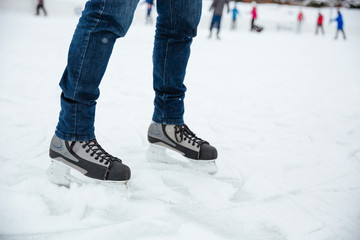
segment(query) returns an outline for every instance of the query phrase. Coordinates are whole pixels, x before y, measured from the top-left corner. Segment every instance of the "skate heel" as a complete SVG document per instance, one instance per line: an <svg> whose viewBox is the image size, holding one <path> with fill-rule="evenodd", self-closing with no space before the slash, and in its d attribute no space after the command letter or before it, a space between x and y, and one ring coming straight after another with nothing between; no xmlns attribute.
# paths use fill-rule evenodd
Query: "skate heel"
<svg viewBox="0 0 360 240"><path fill-rule="evenodd" d="M50 182L60 186L70 187L70 168L62 164L55 160L51 160L51 163L46 173Z"/></svg>

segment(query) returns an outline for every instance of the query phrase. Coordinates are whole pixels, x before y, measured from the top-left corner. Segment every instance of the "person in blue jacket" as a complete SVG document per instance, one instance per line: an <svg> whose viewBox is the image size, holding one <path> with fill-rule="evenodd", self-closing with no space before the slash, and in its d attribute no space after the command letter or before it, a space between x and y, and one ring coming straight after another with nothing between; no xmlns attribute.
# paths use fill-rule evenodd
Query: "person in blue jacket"
<svg viewBox="0 0 360 240"><path fill-rule="evenodd" d="M338 38L338 34L340 30L341 31L343 35L343 38L346 39L346 37L345 33L343 29L344 24L341 12L338 9L338 16L335 18L330 20L332 21L336 21L337 23L337 29L335 37L336 40Z"/></svg>
<svg viewBox="0 0 360 240"><path fill-rule="evenodd" d="M240 13L238 9L237 8L236 4L235 2L234 8L232 10L232 22L231 29L235 30L237 25L236 19L237 21L237 15L240 15Z"/></svg>

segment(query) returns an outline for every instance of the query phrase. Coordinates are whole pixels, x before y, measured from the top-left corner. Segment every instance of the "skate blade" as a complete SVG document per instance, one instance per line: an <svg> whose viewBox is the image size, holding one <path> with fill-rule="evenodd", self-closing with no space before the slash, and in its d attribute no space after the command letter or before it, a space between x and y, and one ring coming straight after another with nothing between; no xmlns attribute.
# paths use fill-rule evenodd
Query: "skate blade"
<svg viewBox="0 0 360 240"><path fill-rule="evenodd" d="M218 170L215 160L197 160L189 159L189 166L194 169L204 171L212 175L216 174Z"/></svg>
<svg viewBox="0 0 360 240"><path fill-rule="evenodd" d="M189 168L195 170L207 173L212 175L217 173L217 168L215 160L196 160L185 157L178 153L160 145L150 144L147 151L146 156L149 162L163 163L168 164L175 165L179 165L185 168Z"/></svg>
<svg viewBox="0 0 360 240"><path fill-rule="evenodd" d="M56 160L51 160L50 165L47 170L46 173L50 182L61 187L70 188L72 184L76 184L81 187L84 184L93 184L106 186L112 188L116 188L125 186L126 189L128 187L127 182L129 181L105 181L89 178L77 171L71 171L70 167Z"/></svg>

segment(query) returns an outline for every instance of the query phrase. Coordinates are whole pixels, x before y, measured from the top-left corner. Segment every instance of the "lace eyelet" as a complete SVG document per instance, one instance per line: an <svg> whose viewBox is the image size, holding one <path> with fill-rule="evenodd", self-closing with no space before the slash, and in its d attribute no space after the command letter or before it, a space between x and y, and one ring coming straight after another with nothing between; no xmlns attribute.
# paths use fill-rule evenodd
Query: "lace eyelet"
<svg viewBox="0 0 360 240"><path fill-rule="evenodd" d="M101 159L100 162L101 164L103 161L103 159Z"/></svg>
<svg viewBox="0 0 360 240"><path fill-rule="evenodd" d="M89 149L85 151L88 153L89 151Z"/></svg>
<svg viewBox="0 0 360 240"><path fill-rule="evenodd" d="M84 145L82 145L82 148L85 149L87 147Z"/></svg>
<svg viewBox="0 0 360 240"><path fill-rule="evenodd" d="M89 155L93 157L95 155L93 153Z"/></svg>
<svg viewBox="0 0 360 240"><path fill-rule="evenodd" d="M96 157L95 156L95 160L98 160L100 158Z"/></svg>

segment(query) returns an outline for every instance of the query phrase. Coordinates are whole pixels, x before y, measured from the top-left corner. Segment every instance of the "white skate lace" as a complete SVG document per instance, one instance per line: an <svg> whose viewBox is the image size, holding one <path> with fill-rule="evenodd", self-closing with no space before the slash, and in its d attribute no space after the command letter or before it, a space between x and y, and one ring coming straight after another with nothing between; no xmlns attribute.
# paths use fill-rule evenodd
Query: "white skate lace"
<svg viewBox="0 0 360 240"><path fill-rule="evenodd" d="M186 124L181 124L183 125L176 125L174 126L175 130L175 135L176 141L180 143L180 142L185 141L187 140L189 144L191 143L193 147L194 145L195 147L195 143L198 149L202 144L208 144L208 142L196 136L196 134L191 131Z"/></svg>

